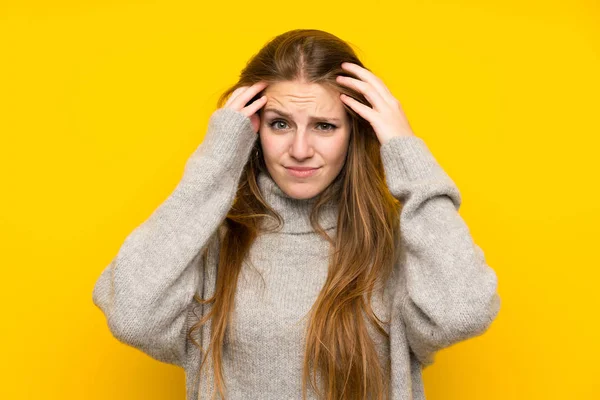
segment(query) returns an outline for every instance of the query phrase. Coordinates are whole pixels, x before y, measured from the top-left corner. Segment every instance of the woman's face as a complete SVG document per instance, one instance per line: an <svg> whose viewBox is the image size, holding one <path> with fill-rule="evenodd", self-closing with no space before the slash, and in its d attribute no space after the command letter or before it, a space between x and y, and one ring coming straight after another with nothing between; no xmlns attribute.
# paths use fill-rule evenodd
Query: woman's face
<svg viewBox="0 0 600 400"><path fill-rule="evenodd" d="M264 158L268 171L280 188L291 197L299 199L306 199L314 197L328 187L344 166L350 135L350 122L338 93L319 84L296 81L285 81L268 85L264 92L268 100L260 112L261 117L259 133ZM293 167L308 167L317 169L304 173L294 172Z"/></svg>

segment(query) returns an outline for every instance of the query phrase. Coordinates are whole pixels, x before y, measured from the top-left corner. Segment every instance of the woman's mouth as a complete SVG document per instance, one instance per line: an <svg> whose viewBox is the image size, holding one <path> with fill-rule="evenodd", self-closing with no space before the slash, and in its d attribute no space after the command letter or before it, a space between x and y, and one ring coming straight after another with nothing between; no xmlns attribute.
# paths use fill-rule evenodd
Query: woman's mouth
<svg viewBox="0 0 600 400"><path fill-rule="evenodd" d="M291 175L295 177L298 177L303 178L312 176L317 173L317 171L321 168L301 167L286 167L286 171Z"/></svg>

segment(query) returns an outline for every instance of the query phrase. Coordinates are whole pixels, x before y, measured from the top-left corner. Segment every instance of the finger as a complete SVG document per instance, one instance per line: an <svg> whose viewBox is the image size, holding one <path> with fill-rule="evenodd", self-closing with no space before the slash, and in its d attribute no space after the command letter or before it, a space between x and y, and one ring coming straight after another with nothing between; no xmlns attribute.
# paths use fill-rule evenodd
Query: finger
<svg viewBox="0 0 600 400"><path fill-rule="evenodd" d="M232 101L231 106L237 110L240 110L245 107L248 102L258 93L266 87L267 83L262 81L254 84L248 88L238 96Z"/></svg>
<svg viewBox="0 0 600 400"><path fill-rule="evenodd" d="M264 95L258 99L248 106L241 110L242 113L249 117L256 113L256 111L262 107L266 102L267 97Z"/></svg>
<svg viewBox="0 0 600 400"><path fill-rule="evenodd" d="M345 62L341 65L343 69L345 69L353 73L359 78L364 81L369 83L379 92L381 97L385 99L390 105L390 101L394 98L391 92L380 78L367 69L362 67L357 64L348 62Z"/></svg>
<svg viewBox="0 0 600 400"><path fill-rule="evenodd" d="M224 106L229 106L233 101L247 86L241 86L243 87L238 87L238 88L234 90L227 101Z"/></svg>
<svg viewBox="0 0 600 400"><path fill-rule="evenodd" d="M340 95L341 100L347 104L362 117L366 120L372 123L374 120L374 115L376 112L371 108L361 103L355 99L351 97L344 94Z"/></svg>
<svg viewBox="0 0 600 400"><path fill-rule="evenodd" d="M387 93L391 94L391 92L385 84L382 79L366 68L354 63L348 62L344 62L341 66L345 69L355 74L360 79L373 85L378 90L383 93Z"/></svg>
<svg viewBox="0 0 600 400"><path fill-rule="evenodd" d="M337 81L346 85L353 88L364 95L371 105L376 109L380 111L384 109L387 103L375 89L370 84L354 78L343 76L335 77Z"/></svg>

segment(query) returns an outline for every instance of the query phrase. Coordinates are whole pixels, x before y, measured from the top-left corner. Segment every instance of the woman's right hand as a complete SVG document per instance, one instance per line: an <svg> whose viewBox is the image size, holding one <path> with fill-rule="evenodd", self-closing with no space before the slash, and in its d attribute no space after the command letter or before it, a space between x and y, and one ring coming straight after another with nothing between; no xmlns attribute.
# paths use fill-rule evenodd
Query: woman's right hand
<svg viewBox="0 0 600 400"><path fill-rule="evenodd" d="M250 118L255 133L258 132L260 124L260 119L256 112L265 104L267 99L264 95L249 105L246 105L252 98L267 87L267 83L263 81L255 83L251 86L243 86L236 89L231 95L225 104L223 108L230 108L241 112L245 115Z"/></svg>

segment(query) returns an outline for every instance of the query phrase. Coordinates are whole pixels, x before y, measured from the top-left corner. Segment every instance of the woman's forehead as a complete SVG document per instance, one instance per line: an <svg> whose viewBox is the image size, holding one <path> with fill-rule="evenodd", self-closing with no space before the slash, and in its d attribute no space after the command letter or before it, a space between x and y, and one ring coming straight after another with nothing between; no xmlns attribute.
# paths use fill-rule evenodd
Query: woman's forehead
<svg viewBox="0 0 600 400"><path fill-rule="evenodd" d="M343 102L339 99L339 95L332 90L327 88L322 85L314 83L308 83L290 82L289 81L276 83L267 87L264 93L267 97L267 101L264 107L265 112L270 112L277 113L284 116L298 113L305 114L312 118L325 117L342 117L344 112Z"/></svg>

